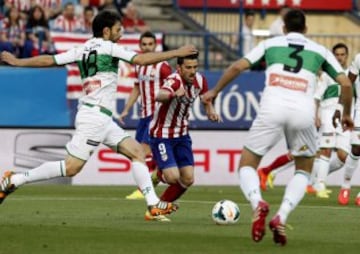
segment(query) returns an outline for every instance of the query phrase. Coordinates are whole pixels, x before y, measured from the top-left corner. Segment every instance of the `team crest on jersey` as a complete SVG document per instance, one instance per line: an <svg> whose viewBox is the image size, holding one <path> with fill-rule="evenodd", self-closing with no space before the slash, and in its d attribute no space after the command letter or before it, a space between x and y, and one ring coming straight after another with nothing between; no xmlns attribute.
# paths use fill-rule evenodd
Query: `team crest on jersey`
<svg viewBox="0 0 360 254"><path fill-rule="evenodd" d="M299 151L298 149L299 152L303 152L309 149L307 145L302 145L304 146L300 147Z"/></svg>

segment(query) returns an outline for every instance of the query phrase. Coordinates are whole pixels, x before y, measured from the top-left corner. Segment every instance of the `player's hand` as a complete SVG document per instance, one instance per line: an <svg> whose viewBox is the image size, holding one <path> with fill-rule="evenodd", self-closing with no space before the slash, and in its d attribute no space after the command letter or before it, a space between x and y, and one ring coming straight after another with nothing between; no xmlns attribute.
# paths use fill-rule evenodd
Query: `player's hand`
<svg viewBox="0 0 360 254"><path fill-rule="evenodd" d="M338 123L342 122L340 121L341 117L341 113L340 110L335 110L334 114L332 118L332 121L334 128L337 128Z"/></svg>
<svg viewBox="0 0 360 254"><path fill-rule="evenodd" d="M186 45L184 46L183 46L177 49L177 55L178 57L182 57L190 55L193 55L198 53L198 51L194 45Z"/></svg>
<svg viewBox="0 0 360 254"><path fill-rule="evenodd" d="M222 122L222 119L220 115L215 112L211 112L207 114L209 120L215 122Z"/></svg>
<svg viewBox="0 0 360 254"><path fill-rule="evenodd" d="M184 96L188 96L186 94L186 91L183 86L180 86L175 92L175 97L179 98Z"/></svg>
<svg viewBox="0 0 360 254"><path fill-rule="evenodd" d="M217 95L217 94L214 90L210 90L208 91L204 94L201 97L201 101L202 99L203 103L211 103L213 102Z"/></svg>
<svg viewBox="0 0 360 254"><path fill-rule="evenodd" d="M342 119L341 120L341 124L344 131L349 130L353 130L354 126L354 123L350 115L343 115Z"/></svg>
<svg viewBox="0 0 360 254"><path fill-rule="evenodd" d="M12 54L6 51L3 51L0 55L0 57L2 61L11 65L16 65L17 58Z"/></svg>
<svg viewBox="0 0 360 254"><path fill-rule="evenodd" d="M123 111L119 116L119 119L118 117L119 122L123 125L125 125L124 119L128 114L128 112L127 111Z"/></svg>

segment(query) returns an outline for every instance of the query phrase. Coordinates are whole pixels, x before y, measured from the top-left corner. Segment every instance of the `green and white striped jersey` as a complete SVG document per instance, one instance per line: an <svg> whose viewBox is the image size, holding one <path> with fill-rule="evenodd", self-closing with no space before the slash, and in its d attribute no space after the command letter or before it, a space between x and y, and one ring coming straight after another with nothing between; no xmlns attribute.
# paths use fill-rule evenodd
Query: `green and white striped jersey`
<svg viewBox="0 0 360 254"><path fill-rule="evenodd" d="M63 53L55 55L54 58L57 65L62 65L76 62L79 67L83 85L84 96L80 100L83 104L84 102L102 106L111 109L112 107L116 92L118 75L117 76L119 60L125 61L131 63L133 58L138 54L134 51L128 50L121 46L108 40L104 40L101 38L92 38L85 42L83 46L74 48Z"/></svg>
<svg viewBox="0 0 360 254"><path fill-rule="evenodd" d="M341 95L341 88L339 84L335 81L327 74L323 71L318 79L317 85L315 91L314 98L320 101L320 105L321 107L325 107L334 106L338 104L340 93Z"/></svg>
<svg viewBox="0 0 360 254"><path fill-rule="evenodd" d="M334 79L341 73L344 72L342 68L332 53L323 46L307 38L302 33L289 33L289 34L268 39L261 42L249 53L244 57L249 61L251 65L255 65L260 61L264 59L267 67L266 71L265 88L263 95L272 94L271 96L295 96L294 100L301 100L306 97L313 99L317 78L317 72L321 69Z"/></svg>
<svg viewBox="0 0 360 254"><path fill-rule="evenodd" d="M350 72L358 77L354 84L355 88L356 98L356 102L355 106L356 110L360 110L360 83L359 79L360 71L360 53L356 55L349 68L349 72Z"/></svg>

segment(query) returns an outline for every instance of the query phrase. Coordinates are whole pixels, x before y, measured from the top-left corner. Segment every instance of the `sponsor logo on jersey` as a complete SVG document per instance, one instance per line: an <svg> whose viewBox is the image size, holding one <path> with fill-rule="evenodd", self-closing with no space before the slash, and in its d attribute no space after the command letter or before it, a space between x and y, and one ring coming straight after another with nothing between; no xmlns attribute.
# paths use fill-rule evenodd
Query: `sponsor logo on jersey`
<svg viewBox="0 0 360 254"><path fill-rule="evenodd" d="M308 81L304 79L300 78L283 75L271 73L270 76L269 81L269 85L272 86L279 86L287 89L299 91L306 92L308 87Z"/></svg>

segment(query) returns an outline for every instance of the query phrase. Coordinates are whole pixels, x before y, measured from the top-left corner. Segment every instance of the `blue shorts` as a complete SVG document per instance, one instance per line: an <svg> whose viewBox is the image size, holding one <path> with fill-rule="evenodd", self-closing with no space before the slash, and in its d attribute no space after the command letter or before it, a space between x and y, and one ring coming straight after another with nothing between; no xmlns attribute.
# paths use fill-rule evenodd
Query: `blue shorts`
<svg viewBox="0 0 360 254"><path fill-rule="evenodd" d="M194 166L194 158L192 150L192 141L189 135L188 135L177 138L166 139L164 138L150 138L150 144L152 151L154 157L158 166L158 169L161 170L172 167L176 167L181 168L187 166Z"/></svg>
<svg viewBox="0 0 360 254"><path fill-rule="evenodd" d="M141 118L140 119L136 130L136 134L135 139L140 143L150 144L149 127L150 123L152 118L152 116L147 116L149 117Z"/></svg>

